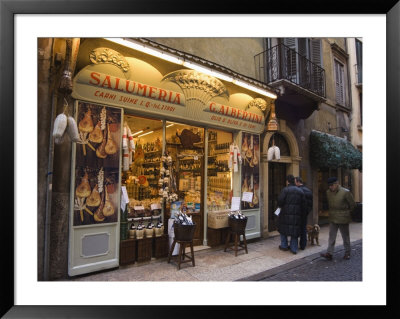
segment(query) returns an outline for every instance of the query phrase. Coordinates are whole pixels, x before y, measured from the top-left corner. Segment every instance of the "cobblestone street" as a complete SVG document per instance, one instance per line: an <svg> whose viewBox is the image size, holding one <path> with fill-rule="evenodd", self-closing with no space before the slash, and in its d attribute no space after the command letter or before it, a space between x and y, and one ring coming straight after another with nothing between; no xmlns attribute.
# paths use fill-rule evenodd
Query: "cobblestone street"
<svg viewBox="0 0 400 319"><path fill-rule="evenodd" d="M343 246L336 247L332 262L328 261L316 254L306 257L302 260L309 260L302 264L289 269L283 267L282 272L275 268L274 273L268 275L258 281L362 281L362 241L352 245L351 252L351 260L344 260L343 257L344 251Z"/></svg>

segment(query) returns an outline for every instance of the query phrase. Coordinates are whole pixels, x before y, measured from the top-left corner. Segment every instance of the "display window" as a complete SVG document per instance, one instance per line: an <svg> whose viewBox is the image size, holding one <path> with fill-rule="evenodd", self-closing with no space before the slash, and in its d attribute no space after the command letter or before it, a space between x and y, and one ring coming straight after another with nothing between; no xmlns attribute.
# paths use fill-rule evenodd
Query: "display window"
<svg viewBox="0 0 400 319"><path fill-rule="evenodd" d="M230 155L231 146L233 142L233 137L232 133L214 129L210 129L208 132L208 147L207 172L208 176L207 183L207 207L209 212L229 209L231 205L232 191L232 172L229 164L231 153Z"/></svg>
<svg viewBox="0 0 400 319"><path fill-rule="evenodd" d="M259 178L260 174L259 163L260 153L259 142L260 140L258 135L247 133L243 133L242 138L242 146L241 148L243 161L242 168L242 181L241 188L242 194L246 192L248 193L252 193L252 201L241 201L241 208L242 210L259 208Z"/></svg>
<svg viewBox="0 0 400 319"><path fill-rule="evenodd" d="M123 157L123 165L122 184L126 186L127 193L129 198L129 217L144 217L157 216L161 214L160 192L159 194L160 187L159 183L162 160L162 151L163 123L161 120L129 115L125 115L124 120L124 125L123 144L124 148Z"/></svg>
<svg viewBox="0 0 400 319"><path fill-rule="evenodd" d="M183 202L190 211L195 212L200 212L202 201L203 180L204 162L204 128L166 121L166 152L168 156L171 156L172 162L171 170L172 178L171 186L178 196L178 200Z"/></svg>

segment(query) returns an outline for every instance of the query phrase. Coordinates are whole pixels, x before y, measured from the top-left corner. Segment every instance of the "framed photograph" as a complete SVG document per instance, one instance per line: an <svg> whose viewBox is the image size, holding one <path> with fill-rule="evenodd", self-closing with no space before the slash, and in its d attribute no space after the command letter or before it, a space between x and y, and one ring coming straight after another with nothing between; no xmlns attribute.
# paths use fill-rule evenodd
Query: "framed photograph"
<svg viewBox="0 0 400 319"><path fill-rule="evenodd" d="M297 2L289 5L282 2L268 2L260 9L260 2L248 2L241 6L228 5L223 2L203 2L196 5L181 1L102 1L18 1L0 0L0 60L1 66L0 79L0 126L3 155L1 161L2 198L5 205L2 211L4 229L2 235L4 246L1 267L3 275L1 280L2 300L0 315L11 318L75 317L118 318L133 317L158 318L162 315L184 315L189 310L185 307L169 307L173 306L191 305L190 311L201 314L202 306L232 305L233 300L221 299L227 290L236 291L239 283L215 284L212 289L191 283L172 282L164 286L157 282L135 283L136 299L129 298L133 286L120 284L56 281L50 283L38 281L38 258L42 258L52 242L45 241L39 246L37 231L40 225L36 211L46 208L37 204L38 193L58 186L47 182L44 188L37 181L48 181L54 172L50 164L47 170L38 170L38 163L55 149L37 149L40 137L41 124L37 120L37 95L41 89L37 69L37 59L50 59L37 50L38 39L44 37L182 37L267 37L273 35L303 37L307 35L332 37L343 36L359 36L366 39L366 61L374 62L365 66L365 74L384 71L386 58L386 77L380 73L370 87L369 96L375 99L366 100L366 116L364 128L371 149L377 145L386 145L386 154L381 154L382 168L378 169L366 151L365 179L368 199L375 198L375 203L368 201L368 212L376 212L386 200L387 214L381 211L383 217L373 221L366 219L363 228L365 237L371 234L371 224L387 230L387 251L368 240L363 267L373 264L376 271L361 284L360 296L354 296L354 300L343 300L337 289L334 298L324 289L322 295L335 301L335 305L386 305L385 311L394 312L396 307L393 253L395 240L391 240L396 223L394 219L396 209L392 184L397 176L397 164L400 160L396 146L399 133L399 55L400 5L396 0L383 2L369 1L356 1L349 5L347 1ZM278 283L274 282L267 288L261 283L246 283L245 293L239 306L262 305L287 305L276 298L287 291ZM241 182L241 187L261 184L255 168L261 169L260 145L261 141L258 135L245 136L247 143L258 142L259 152L253 152ZM293 307L277 307L286 313L306 315L309 309ZM82 164L76 173L77 188L85 175L84 157L76 161ZM109 182L117 182L121 177L113 173L115 162L110 162L108 173ZM84 226L92 224L80 215L79 209L73 223ZM110 298L100 303L94 299L99 291L107 291ZM116 112L117 126L112 128L112 134L121 134L120 117ZM170 293L184 287L194 294L186 293L180 297ZM387 54L381 52L384 48L374 46L374 40L384 40ZM315 301L299 296L302 305L316 305ZM294 281L293 289L310 289ZM119 211L119 199L113 198L113 206ZM363 24L361 28L350 21L352 17ZM371 255L372 251L381 256L378 263ZM82 112L78 116L78 123L88 106L82 105ZM57 205L67 205L67 195ZM101 165L95 161L93 166L96 173ZM370 311L370 307L358 309L358 313ZM371 192L371 187L378 187L377 194ZM258 191L257 196L261 203L263 194ZM83 146L76 151L84 156ZM92 174L91 191L96 176ZM227 51L226 58L235 53ZM44 114L49 120L53 114ZM234 306L228 312L238 311ZM338 306L338 312L347 310ZM351 31L354 26L358 34Z"/></svg>

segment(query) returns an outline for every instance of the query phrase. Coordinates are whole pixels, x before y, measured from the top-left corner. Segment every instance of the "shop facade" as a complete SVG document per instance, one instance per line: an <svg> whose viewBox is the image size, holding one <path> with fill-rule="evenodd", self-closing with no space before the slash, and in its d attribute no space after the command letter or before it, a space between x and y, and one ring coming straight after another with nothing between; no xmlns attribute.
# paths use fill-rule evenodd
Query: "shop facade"
<svg viewBox="0 0 400 319"><path fill-rule="evenodd" d="M68 275L72 276L115 267L120 264L121 243L129 238L129 229L163 224L163 237L168 236L168 224L178 209L184 209L197 225L193 241L195 245L210 246L222 244L224 239L224 225L215 225L215 220L229 212L232 207L232 198L240 200L238 209L248 217L246 237L250 239L262 237L266 222L262 192L268 189L265 176L268 165L262 154L263 143L268 143L269 135L264 133L266 120L273 114L273 107L276 96L272 89L263 95L208 74L154 57L105 39L87 39L81 45L76 61L77 69L74 77L70 102L79 131L81 142L72 144L70 203L69 216ZM286 158L291 171L296 172L294 156Z"/></svg>

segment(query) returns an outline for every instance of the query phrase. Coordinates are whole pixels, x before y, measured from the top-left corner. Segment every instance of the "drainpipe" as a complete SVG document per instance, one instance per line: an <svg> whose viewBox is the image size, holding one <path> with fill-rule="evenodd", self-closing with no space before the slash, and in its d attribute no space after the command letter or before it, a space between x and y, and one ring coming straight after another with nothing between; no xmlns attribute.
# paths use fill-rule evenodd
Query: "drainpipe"
<svg viewBox="0 0 400 319"><path fill-rule="evenodd" d="M44 252L43 259L44 257L43 276L44 280L48 282L50 275L49 267L50 261L50 240L51 218L52 190L52 186L54 150L54 144L52 136L56 110L57 102L57 97L54 91L54 87L52 87L51 102L51 121L49 133L49 142L48 165L47 173L46 206L45 210L44 231ZM55 74L56 74L57 70L53 60L54 54L54 49L55 41L53 38L52 41L51 52L50 57L52 61L50 67L49 82L53 82Z"/></svg>
<svg viewBox="0 0 400 319"><path fill-rule="evenodd" d="M54 150L54 144L52 135L55 116L57 103L57 96L53 91L52 95L51 106L51 122L49 138L49 153L48 160L47 181L46 200L45 223L44 228L45 232L44 237L44 280L48 282L50 275L49 265L50 263L50 237L51 221L52 187L53 168Z"/></svg>

